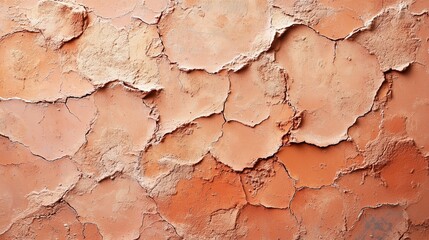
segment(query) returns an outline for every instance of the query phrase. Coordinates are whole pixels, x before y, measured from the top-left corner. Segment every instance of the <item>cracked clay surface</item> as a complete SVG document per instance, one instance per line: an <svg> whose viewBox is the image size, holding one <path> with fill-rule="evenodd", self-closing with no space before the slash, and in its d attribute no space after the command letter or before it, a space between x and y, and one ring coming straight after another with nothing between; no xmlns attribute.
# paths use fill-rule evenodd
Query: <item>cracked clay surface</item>
<svg viewBox="0 0 429 240"><path fill-rule="evenodd" d="M292 240L334 239L427 240L429 232L429 0L122 0L0 0L0 240L87 240L273 239Z"/></svg>

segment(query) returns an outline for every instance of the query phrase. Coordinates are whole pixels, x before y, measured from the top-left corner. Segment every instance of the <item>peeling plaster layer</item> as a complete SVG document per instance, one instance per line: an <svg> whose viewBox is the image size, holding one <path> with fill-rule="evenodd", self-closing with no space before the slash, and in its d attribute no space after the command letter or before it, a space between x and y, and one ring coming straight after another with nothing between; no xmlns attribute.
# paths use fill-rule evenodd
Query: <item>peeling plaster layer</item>
<svg viewBox="0 0 429 240"><path fill-rule="evenodd" d="M276 54L276 59L286 70L289 76L288 85L289 101L299 111L303 112L303 121L301 127L292 133L293 141L310 143L320 146L326 146L337 143L346 138L347 129L355 123L357 117L364 114L370 110L374 98L384 79L377 62L362 46L350 41L344 41L334 42L319 35L308 27L300 26L290 29L282 40L280 48Z"/></svg>
<svg viewBox="0 0 429 240"><path fill-rule="evenodd" d="M58 99L69 97L81 97L93 91L94 87L84 78L75 72L64 71L61 65L61 55L58 53L44 46L43 41L43 35L38 33L22 31L10 34L2 39L0 43L0 58L2 63L0 66L0 82L1 86L0 93L0 98L4 99L19 98L28 101L36 102L39 101L54 101Z"/></svg>
<svg viewBox="0 0 429 240"><path fill-rule="evenodd" d="M280 162L284 164L292 178L296 180L296 187L320 187L332 184L337 175L342 171L356 167L363 163L363 158L358 153L352 143L344 141L337 145L324 148L320 148L306 144L294 144L284 147L278 152L277 156Z"/></svg>
<svg viewBox="0 0 429 240"><path fill-rule="evenodd" d="M87 14L86 9L82 6L77 4L66 2L46 0L38 3L36 16L32 22L35 28L39 29L50 46L56 48L60 47L63 43L71 40L81 35L86 27L86 22Z"/></svg>
<svg viewBox="0 0 429 240"><path fill-rule="evenodd" d="M274 37L274 30L270 26L270 19L269 4L267 0L237 1L226 1L221 4L208 0L202 0L198 1L185 1L174 9L172 13L167 15L160 21L159 26L161 35L166 48L165 52L171 61L177 63L180 68L186 70L199 69L203 69L209 72L217 72L224 68L238 70L249 61L255 58L263 51L268 49Z"/></svg>
<svg viewBox="0 0 429 240"><path fill-rule="evenodd" d="M428 0L221 0L0 0L0 240L44 239L102 240L131 239L135 240L240 239L362 239L426 240L429 233L429 9Z"/></svg>
<svg viewBox="0 0 429 240"><path fill-rule="evenodd" d="M152 199L148 197L144 189L141 188L136 181L126 178L118 178L114 180L107 179L101 182L91 191L82 193L80 192L72 192L67 196L66 201L73 207L84 222L94 222L98 227L102 236L107 239L136 239L139 235L139 228L143 219L143 214L148 213L154 213L156 206ZM89 202L93 206L90 210L86 207ZM135 219L136 221L129 222L128 219Z"/></svg>
<svg viewBox="0 0 429 240"><path fill-rule="evenodd" d="M85 136L90 129L91 123L95 116L96 110L92 98L87 97L80 99L71 99L65 103L58 103L50 104L46 103L34 104L28 104L20 100L0 101L0 133L5 136L26 146L31 150L31 152L48 160L54 160L66 156L73 156L77 151L86 141Z"/></svg>
<svg viewBox="0 0 429 240"><path fill-rule="evenodd" d="M356 33L355 40L364 46L379 59L381 70L386 71L390 69L400 71L404 69L416 59L416 51L419 46L419 40L415 35L416 29L420 23L416 18L399 6L399 9L389 8L376 17L371 23L368 31L364 31L357 34Z"/></svg>
<svg viewBox="0 0 429 240"><path fill-rule="evenodd" d="M39 157L35 156L24 146L18 143L12 143L7 138L1 137L0 150L1 155L0 170L1 175L0 180L0 184L2 191L1 195L0 233L4 233L11 225L16 223L37 211L41 208L54 204L70 189L74 186L79 179L79 171L70 159L65 158L52 162L45 161Z"/></svg>

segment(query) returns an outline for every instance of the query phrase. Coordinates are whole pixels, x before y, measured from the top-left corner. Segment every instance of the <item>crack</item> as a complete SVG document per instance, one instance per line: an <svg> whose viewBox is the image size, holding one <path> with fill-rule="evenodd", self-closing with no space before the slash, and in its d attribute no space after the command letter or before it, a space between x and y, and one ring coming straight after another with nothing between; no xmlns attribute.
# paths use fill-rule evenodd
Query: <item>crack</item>
<svg viewBox="0 0 429 240"><path fill-rule="evenodd" d="M70 114L74 116L79 122L83 122L79 119L79 117L74 114L69 108L67 104L68 98L67 98L64 104L64 105Z"/></svg>
<svg viewBox="0 0 429 240"><path fill-rule="evenodd" d="M336 57L338 44L336 40L334 43L333 59L333 64L335 64Z"/></svg>
<svg viewBox="0 0 429 240"><path fill-rule="evenodd" d="M148 194L147 197L148 197L152 200L156 207L155 212L156 210L156 212L162 220L170 225L173 229L175 234L181 238L182 239L184 239L184 237L178 233L176 226L172 223L168 221L167 220L159 211L158 208L158 204L154 198L155 197L153 197Z"/></svg>
<svg viewBox="0 0 429 240"><path fill-rule="evenodd" d="M98 234L102 235L101 234L100 230L97 224L90 222L85 222L83 225L82 231L82 235L84 238L84 239L88 238L85 236L85 232L86 226L87 224L91 224L94 225L97 230Z"/></svg>
<svg viewBox="0 0 429 240"><path fill-rule="evenodd" d="M16 143L26 148L30 153L36 157L40 158L47 162L52 162L60 159L69 157L68 155L60 157L50 160L46 159L46 158L31 151L30 147L16 140L13 140L12 138L1 133L0 132L0 137L3 137L7 139L12 143Z"/></svg>

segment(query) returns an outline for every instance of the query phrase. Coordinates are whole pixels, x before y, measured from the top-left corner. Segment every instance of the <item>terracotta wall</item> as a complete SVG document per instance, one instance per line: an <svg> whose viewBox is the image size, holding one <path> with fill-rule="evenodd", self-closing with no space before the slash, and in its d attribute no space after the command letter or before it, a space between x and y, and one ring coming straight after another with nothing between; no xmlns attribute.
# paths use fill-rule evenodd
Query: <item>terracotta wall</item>
<svg viewBox="0 0 429 240"><path fill-rule="evenodd" d="M429 25L429 0L86 0L0 0L0 239L314 239L428 239L429 233Z"/></svg>

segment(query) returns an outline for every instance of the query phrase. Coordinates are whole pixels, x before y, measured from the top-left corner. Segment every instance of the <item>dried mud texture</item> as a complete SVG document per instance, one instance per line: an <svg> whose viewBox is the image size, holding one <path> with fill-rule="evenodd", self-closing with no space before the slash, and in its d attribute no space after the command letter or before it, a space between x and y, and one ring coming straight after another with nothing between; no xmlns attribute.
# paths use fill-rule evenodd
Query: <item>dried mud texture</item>
<svg viewBox="0 0 429 240"><path fill-rule="evenodd" d="M426 240L429 234L429 28L429 2L425 0L231 0L221 1L199 0L0 0L0 240L43 239L166 239L369 239Z"/></svg>

